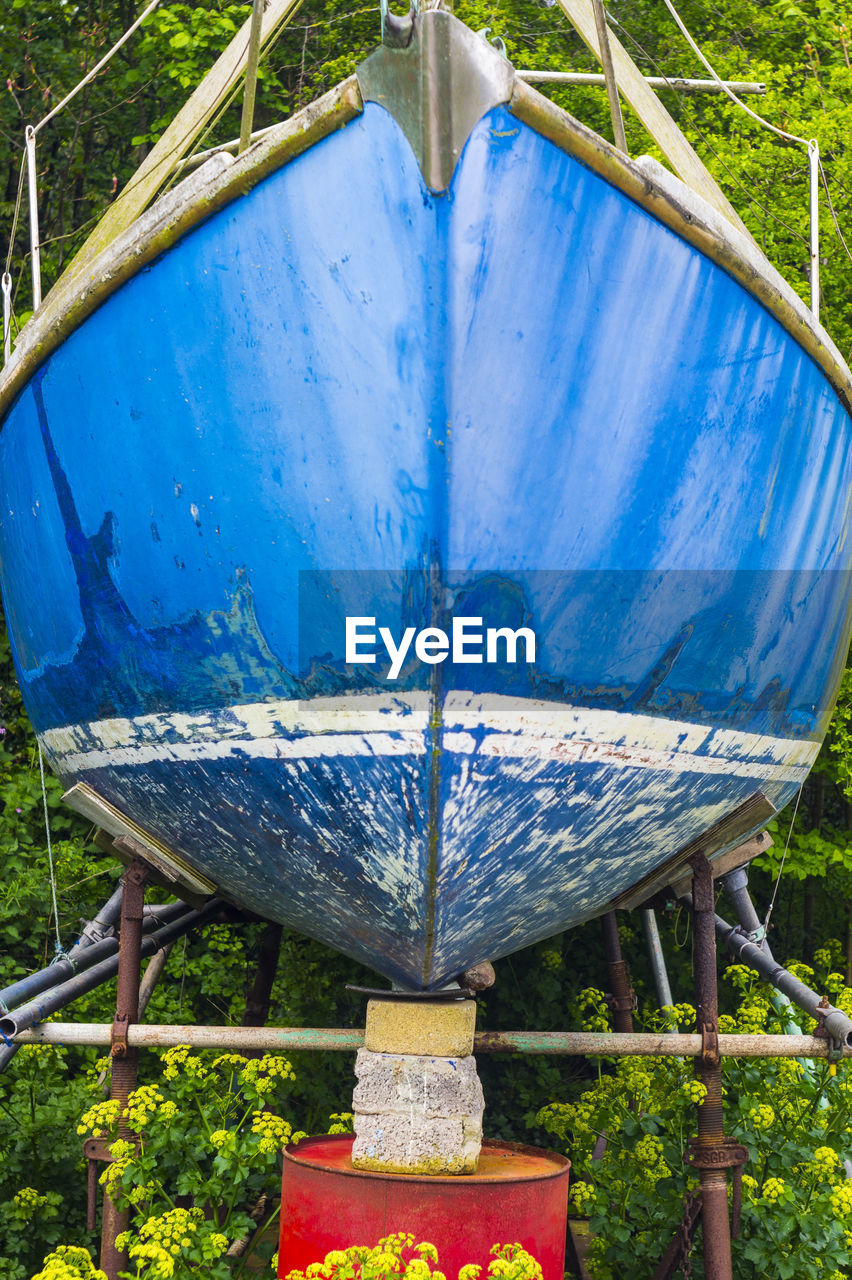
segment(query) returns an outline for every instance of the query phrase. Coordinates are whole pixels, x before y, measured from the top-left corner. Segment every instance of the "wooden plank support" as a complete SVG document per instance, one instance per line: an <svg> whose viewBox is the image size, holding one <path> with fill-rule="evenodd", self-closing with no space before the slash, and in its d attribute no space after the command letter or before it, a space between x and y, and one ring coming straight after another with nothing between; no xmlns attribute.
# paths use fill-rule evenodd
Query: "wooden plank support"
<svg viewBox="0 0 852 1280"><path fill-rule="evenodd" d="M163 184L203 131L221 104L238 84L245 73L249 54L249 40L252 20L251 16L246 22L178 113L126 186L106 212L59 282L59 288L82 272L96 256L137 218L154 198ZM270 0L263 16L260 37L261 50L295 12L302 0Z"/></svg>
<svg viewBox="0 0 852 1280"><path fill-rule="evenodd" d="M671 164L678 176L743 233L750 235L733 207L686 138L615 35L609 31L609 44L615 75L619 90ZM556 0L558 5L591 51L603 66L603 61L595 20L592 0Z"/></svg>

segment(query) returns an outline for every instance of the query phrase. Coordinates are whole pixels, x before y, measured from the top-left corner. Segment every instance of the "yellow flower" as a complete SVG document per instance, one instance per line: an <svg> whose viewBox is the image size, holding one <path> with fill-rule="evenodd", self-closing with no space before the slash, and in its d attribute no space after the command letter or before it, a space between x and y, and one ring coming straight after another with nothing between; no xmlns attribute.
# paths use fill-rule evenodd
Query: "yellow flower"
<svg viewBox="0 0 852 1280"><path fill-rule="evenodd" d="M838 1168L840 1161L838 1154L832 1148L825 1146L820 1146L814 1152L812 1163L817 1174L824 1179L829 1177Z"/></svg>
<svg viewBox="0 0 852 1280"><path fill-rule="evenodd" d="M251 1132L259 1137L258 1150L266 1154L272 1154L277 1152L290 1141L292 1134L292 1129L289 1123L282 1118L270 1112L255 1111L252 1116L251 1125Z"/></svg>
<svg viewBox="0 0 852 1280"><path fill-rule="evenodd" d="M428 1263L422 1258L414 1258L407 1263L404 1274L407 1280L424 1280L431 1275L430 1269Z"/></svg>
<svg viewBox="0 0 852 1280"><path fill-rule="evenodd" d="M235 1069L241 1069L246 1065L249 1060L242 1055L235 1053L226 1053L219 1056L213 1061L211 1070L215 1070L223 1067Z"/></svg>
<svg viewBox="0 0 852 1280"><path fill-rule="evenodd" d="M763 1197L773 1203L777 1202L786 1192L786 1184L782 1179L775 1177L770 1177L764 1182L761 1193Z"/></svg>
<svg viewBox="0 0 852 1280"><path fill-rule="evenodd" d="M639 1162L650 1166L655 1164L661 1159L663 1152L662 1142L652 1134L647 1134L637 1143L634 1153Z"/></svg>
<svg viewBox="0 0 852 1280"><path fill-rule="evenodd" d="M575 1208L582 1213L586 1207L594 1198L594 1192L588 1183L580 1181L573 1183L570 1192L570 1198Z"/></svg>
<svg viewBox="0 0 852 1280"><path fill-rule="evenodd" d="M396 1273L402 1270L402 1266L400 1258L394 1253L385 1250L376 1255L371 1260L374 1265L387 1272Z"/></svg>
<svg viewBox="0 0 852 1280"><path fill-rule="evenodd" d="M833 1190L831 1198L832 1209L837 1217L843 1219L847 1218L852 1212L852 1181L847 1180L840 1184Z"/></svg>
<svg viewBox="0 0 852 1280"><path fill-rule="evenodd" d="M755 1129L762 1130L768 1129L775 1123L775 1113L772 1107L767 1104L761 1104L757 1107L752 1109L749 1113L749 1117Z"/></svg>
<svg viewBox="0 0 852 1280"><path fill-rule="evenodd" d="M81 1135L89 1131L95 1137L104 1137L107 1131L116 1127L120 1118L121 1104L118 1099L109 1099L96 1103L84 1113L76 1131Z"/></svg>
<svg viewBox="0 0 852 1280"><path fill-rule="evenodd" d="M168 1050L161 1056L161 1060L164 1064L164 1078L168 1080L176 1078L191 1052L191 1047L187 1045L180 1045Z"/></svg>
<svg viewBox="0 0 852 1280"><path fill-rule="evenodd" d="M95 1267L92 1259L87 1249L74 1246L60 1246L44 1259L44 1268L32 1280L107 1280L105 1273Z"/></svg>

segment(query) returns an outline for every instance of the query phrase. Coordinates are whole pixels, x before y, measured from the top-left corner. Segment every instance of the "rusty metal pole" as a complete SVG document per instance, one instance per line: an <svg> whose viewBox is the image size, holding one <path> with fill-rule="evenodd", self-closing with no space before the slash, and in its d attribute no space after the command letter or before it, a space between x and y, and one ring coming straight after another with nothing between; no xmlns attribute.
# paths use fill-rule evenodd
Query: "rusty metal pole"
<svg viewBox="0 0 852 1280"><path fill-rule="evenodd" d="M116 1013L112 1029L110 1098L120 1100L123 1109L129 1095L137 1086L138 1050L127 1045L127 1030L129 1025L138 1021L144 898L147 869L145 862L135 859L124 872L117 982ZM127 1253L116 1248L116 1239L128 1227L128 1214L115 1206L109 1197L105 1195L103 1211L100 1266L110 1280L117 1280L120 1271L128 1267ZM122 1119L119 1129L119 1136L126 1139L132 1136L127 1123Z"/></svg>
<svg viewBox="0 0 852 1280"><path fill-rule="evenodd" d="M283 930L282 925L270 922L265 927L261 942L254 980L251 988L247 995L245 1010L240 1024L245 1027L265 1027L269 1014L272 992L279 962Z"/></svg>
<svg viewBox="0 0 852 1280"><path fill-rule="evenodd" d="M632 989L628 967L622 956L615 911L610 911L601 917L606 957L608 968L610 993L609 1004L613 1014L613 1027L616 1032L633 1032L632 1011L634 1007L634 994Z"/></svg>
<svg viewBox="0 0 852 1280"><path fill-rule="evenodd" d="M711 865L702 853L697 853L690 860L693 870L693 961L698 1031L703 1041L701 1056L696 1059L695 1074L707 1091L697 1113L697 1137L691 1146L690 1159L699 1172L702 1198L702 1229L706 1280L732 1280L731 1234L728 1205L722 1098L721 1062L718 1041L718 1005L715 922L715 900Z"/></svg>

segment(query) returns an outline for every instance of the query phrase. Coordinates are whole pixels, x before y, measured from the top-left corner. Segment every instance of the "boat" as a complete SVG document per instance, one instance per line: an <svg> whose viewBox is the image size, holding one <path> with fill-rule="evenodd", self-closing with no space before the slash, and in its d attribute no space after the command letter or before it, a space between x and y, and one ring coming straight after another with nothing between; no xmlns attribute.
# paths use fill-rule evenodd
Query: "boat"
<svg viewBox="0 0 852 1280"><path fill-rule="evenodd" d="M650 895L683 870L697 849L715 858L745 841L800 790L825 733L850 640L850 372L822 326L766 259L708 178L701 194L650 157L631 159L523 82L500 51L440 8L385 20L386 40L346 82L239 153L218 151L59 281L23 331L0 381L0 552L3 598L21 689L43 751L76 807L197 895L215 893L335 947L409 990L436 990L466 969Z"/></svg>

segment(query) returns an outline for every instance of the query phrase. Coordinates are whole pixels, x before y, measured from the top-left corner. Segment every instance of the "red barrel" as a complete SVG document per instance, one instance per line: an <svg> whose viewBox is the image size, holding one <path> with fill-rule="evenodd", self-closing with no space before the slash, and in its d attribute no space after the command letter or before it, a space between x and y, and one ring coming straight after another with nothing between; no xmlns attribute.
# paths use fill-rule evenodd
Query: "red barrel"
<svg viewBox="0 0 852 1280"><path fill-rule="evenodd" d="M482 1264L485 1278L491 1245L519 1242L542 1265L544 1280L563 1280L570 1162L557 1153L516 1144L484 1141L477 1174L456 1176L399 1175L355 1170L351 1163L352 1135L314 1136L285 1149L282 1191L279 1277L322 1260L327 1252L355 1245L375 1245L381 1237L398 1232L411 1232L417 1242L428 1241L437 1247L439 1268L452 1280L467 1263Z"/></svg>

